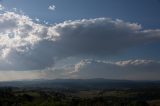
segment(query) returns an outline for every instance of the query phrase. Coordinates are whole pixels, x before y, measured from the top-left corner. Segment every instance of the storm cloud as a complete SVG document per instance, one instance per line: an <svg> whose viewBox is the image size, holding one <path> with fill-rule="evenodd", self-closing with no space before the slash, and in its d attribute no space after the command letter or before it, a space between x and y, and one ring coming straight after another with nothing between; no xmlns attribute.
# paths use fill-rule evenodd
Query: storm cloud
<svg viewBox="0 0 160 106"><path fill-rule="evenodd" d="M136 23L125 22L125 21L118 19L115 20L108 18L82 19L83 20L66 21L62 23L50 25L45 25L36 23L36 22L26 15L18 14L14 12L5 12L0 15L0 70L42 70L51 67L53 67L55 62L60 59L64 59L68 57L84 55L86 56L91 55L96 57L101 56L116 55L122 52L127 51L128 48L135 47L140 45L152 43L160 41L160 29L143 29L141 25Z"/></svg>

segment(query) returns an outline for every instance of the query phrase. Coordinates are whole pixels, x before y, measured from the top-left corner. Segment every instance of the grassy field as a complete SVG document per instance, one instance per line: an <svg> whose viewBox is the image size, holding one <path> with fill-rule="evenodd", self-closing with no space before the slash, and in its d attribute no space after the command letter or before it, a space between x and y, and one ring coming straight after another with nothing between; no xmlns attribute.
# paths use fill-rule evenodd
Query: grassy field
<svg viewBox="0 0 160 106"><path fill-rule="evenodd" d="M37 89L32 89L12 88L0 88L0 106L160 106L160 89L158 88L152 88L146 89L148 88L138 89L112 89L94 90L74 90L73 93L71 89L64 90L44 89L35 88Z"/></svg>

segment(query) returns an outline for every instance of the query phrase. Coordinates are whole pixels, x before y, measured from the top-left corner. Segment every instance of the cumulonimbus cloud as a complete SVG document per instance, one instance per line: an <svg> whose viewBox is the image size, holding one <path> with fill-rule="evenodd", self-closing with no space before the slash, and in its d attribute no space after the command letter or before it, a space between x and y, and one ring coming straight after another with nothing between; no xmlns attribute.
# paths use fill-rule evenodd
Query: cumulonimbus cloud
<svg viewBox="0 0 160 106"><path fill-rule="evenodd" d="M60 59L72 56L82 55L105 56L112 54L116 54L121 53L121 51L127 50L128 48L158 41L160 41L160 29L152 30L151 29L145 30L142 27L142 26L136 23L131 23L120 20L119 19L115 20L108 18L104 18L86 19L71 21L66 21L62 23L46 26L48 25L39 24L35 22L27 16L13 12L5 12L0 15L0 61L0 70L42 70L49 67L53 66L56 59Z"/></svg>

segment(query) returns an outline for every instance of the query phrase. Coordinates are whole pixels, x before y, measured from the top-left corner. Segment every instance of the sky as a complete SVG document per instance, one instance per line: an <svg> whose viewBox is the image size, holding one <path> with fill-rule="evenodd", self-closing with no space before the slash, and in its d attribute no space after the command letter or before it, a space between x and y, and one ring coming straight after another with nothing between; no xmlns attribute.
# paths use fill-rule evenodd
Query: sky
<svg viewBox="0 0 160 106"><path fill-rule="evenodd" d="M139 80L160 80L159 76L160 74L160 4L160 0L0 0L0 81L24 80L41 79L82 79L95 78L116 79Z"/></svg>

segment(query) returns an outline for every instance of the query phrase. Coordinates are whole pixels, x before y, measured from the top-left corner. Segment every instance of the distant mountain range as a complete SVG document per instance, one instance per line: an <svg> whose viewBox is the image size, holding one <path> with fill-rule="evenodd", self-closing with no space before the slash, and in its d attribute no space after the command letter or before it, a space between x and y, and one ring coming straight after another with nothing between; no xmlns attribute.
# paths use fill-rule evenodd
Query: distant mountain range
<svg viewBox="0 0 160 106"><path fill-rule="evenodd" d="M16 81L12 81L0 82L0 87L13 87L30 88L41 88L58 89L112 89L129 88L142 88L155 87L159 87L160 89L160 81L137 81L123 80L119 80L101 79L56 79L54 80L34 80Z"/></svg>

